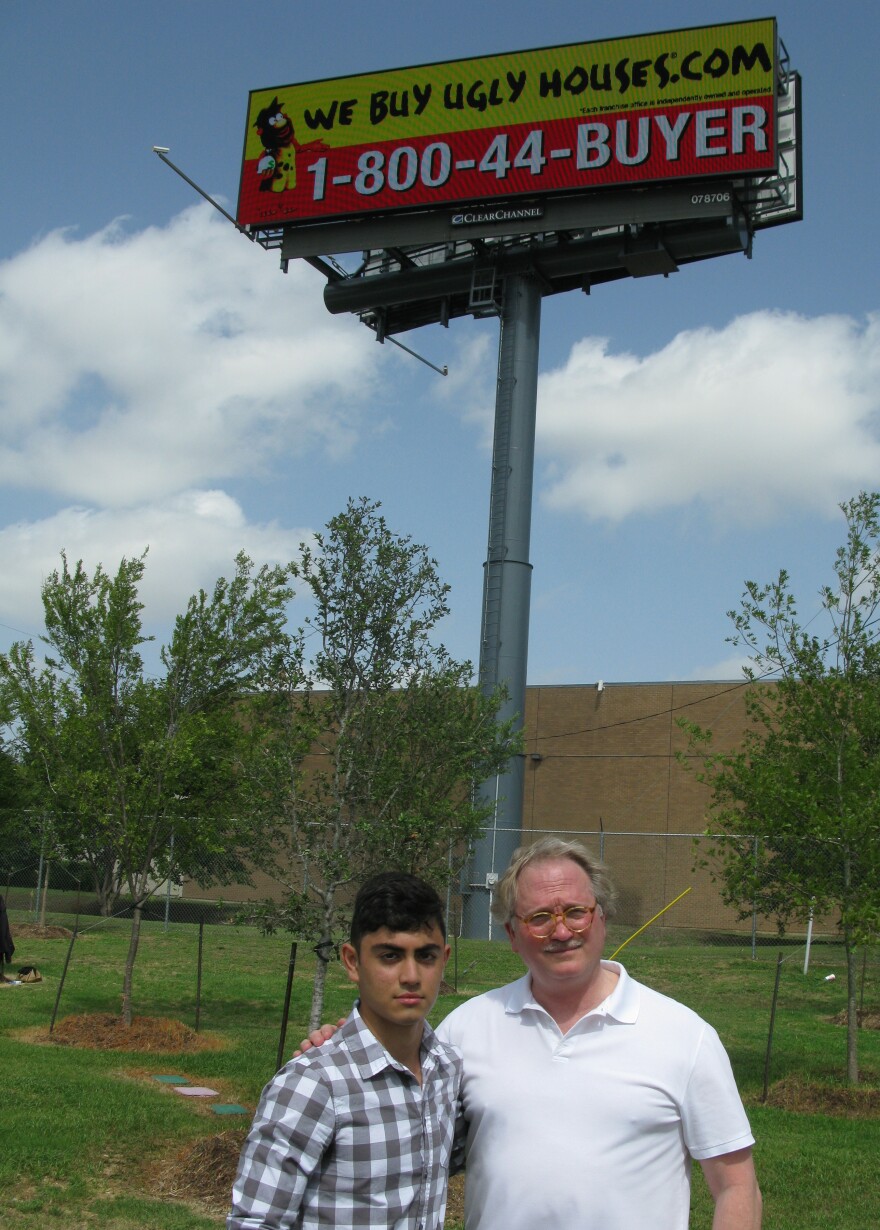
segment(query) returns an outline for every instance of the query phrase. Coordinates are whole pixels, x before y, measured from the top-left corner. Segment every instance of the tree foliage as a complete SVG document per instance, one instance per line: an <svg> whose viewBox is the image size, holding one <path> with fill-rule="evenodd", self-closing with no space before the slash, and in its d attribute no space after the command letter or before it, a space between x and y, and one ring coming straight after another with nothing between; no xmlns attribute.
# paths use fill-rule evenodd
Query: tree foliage
<svg viewBox="0 0 880 1230"><path fill-rule="evenodd" d="M20 765L8 749L0 744L0 843L4 844L13 839L20 846L31 836L25 784Z"/></svg>
<svg viewBox="0 0 880 1230"><path fill-rule="evenodd" d="M124 891L132 897L134 920L123 989L123 1015L131 1020L131 982L143 903L170 871L172 835L174 870L203 883L211 881L217 854L224 855L227 882L248 877L247 865L267 857L274 834L265 813L252 807L260 748L255 710L270 679L296 668L296 646L285 633L285 606L291 595L286 568L258 568L240 553L232 580L218 579L211 596L200 590L177 618L169 644L161 649L162 677L146 673L141 649L150 638L143 634L139 593L146 558L124 559L112 577L99 565L90 576L80 560L72 569L63 553L61 566L43 584L46 653L41 661L32 642L17 642L0 660L0 703L9 721L30 795L42 815L47 852L89 867L104 913L112 913ZM241 720L244 703L250 707L249 720Z"/></svg>
<svg viewBox="0 0 880 1230"><path fill-rule="evenodd" d="M729 612L736 630L731 642L746 649L751 661L747 709L752 725L740 749L730 754L713 753L709 733L690 726L695 746L701 750L712 790L714 825L733 837L716 845L716 864L727 901L740 907L742 917L755 909L776 918L781 930L792 919L805 920L811 911L837 918L846 953L848 974L848 1079L858 1081L856 948L880 936L880 559L880 495L863 493L840 506L847 522L846 542L836 551L833 582L819 591L824 627L820 632L801 622L785 570L771 585L747 584L739 611Z"/></svg>
<svg viewBox="0 0 880 1230"><path fill-rule="evenodd" d="M447 590L425 548L391 532L377 505L361 498L329 522L312 547L304 546L293 572L313 604L302 633L312 653L304 683L278 695L275 737L267 753L272 765L274 796L289 825L290 847L298 875L283 911L271 906L264 915L265 926L283 926L316 937L318 957L311 1016L314 1025L320 1021L326 969L347 917L351 885L377 869L396 868L418 872L442 888L459 868L468 842L479 833L489 811L474 798L472 784L497 771L518 746L509 725L496 720L501 696L484 697L473 684L471 663L454 661L442 645L434 646L430 635L448 610ZM303 755L308 750L307 773L297 772Z"/></svg>

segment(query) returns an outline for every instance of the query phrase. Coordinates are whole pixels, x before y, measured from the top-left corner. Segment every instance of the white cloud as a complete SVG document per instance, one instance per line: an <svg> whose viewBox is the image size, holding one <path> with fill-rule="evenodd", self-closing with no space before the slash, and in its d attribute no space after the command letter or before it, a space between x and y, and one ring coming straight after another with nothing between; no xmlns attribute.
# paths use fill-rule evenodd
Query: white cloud
<svg viewBox="0 0 880 1230"><path fill-rule="evenodd" d="M478 426L482 445L491 449L493 432L497 337L493 338L488 332L480 330L466 335L458 334L447 377L432 389L438 401L454 404L461 421Z"/></svg>
<svg viewBox="0 0 880 1230"><path fill-rule="evenodd" d="M606 341L587 337L573 347L566 365L542 377L539 388L538 449L544 463L543 492L549 505L611 520L699 502L729 520L757 521L799 508L825 512L862 487L874 488L880 469L880 316L862 323L842 316L805 317L762 310L735 320L722 329L707 328L679 334L662 350L646 357L609 353Z"/></svg>
<svg viewBox="0 0 880 1230"><path fill-rule="evenodd" d="M174 218L167 227L128 233L121 222L81 239L71 232L55 232L0 265L0 482L104 507L126 507L233 476L259 476L279 457L318 448L335 457L348 452L356 440L359 407L371 393L377 363L370 333L351 320L335 321L323 309L321 276L297 261L286 278L279 273L276 253L266 253L218 220L209 206L197 205Z"/></svg>
<svg viewBox="0 0 880 1230"><path fill-rule="evenodd" d="M733 654L708 665L694 667L689 676L692 680L706 680L739 681L745 678L744 671L746 667L752 665L751 660L745 655L739 655Z"/></svg>
<svg viewBox="0 0 880 1230"><path fill-rule="evenodd" d="M123 557L134 558L149 548L141 595L145 605L145 619L152 625L168 623L184 606L189 596L200 588L210 591L218 577L232 575L235 555L242 549L259 564L287 563L298 553L299 544L311 536L310 528L284 528L274 523L250 525L240 505L220 490L193 490L159 503L141 505L123 510L101 510L72 507L38 522L13 524L0 530L0 571L4 577L1 617L8 628L31 638L42 628L41 585L50 572L60 567L60 550L65 550L71 565L81 558L90 573L99 562L112 574Z"/></svg>

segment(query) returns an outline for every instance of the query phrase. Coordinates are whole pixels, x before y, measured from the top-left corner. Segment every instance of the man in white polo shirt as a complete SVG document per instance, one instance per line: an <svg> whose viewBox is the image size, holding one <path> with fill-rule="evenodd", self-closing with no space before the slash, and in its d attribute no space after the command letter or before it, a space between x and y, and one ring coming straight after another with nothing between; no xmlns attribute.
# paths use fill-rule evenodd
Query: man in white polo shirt
<svg viewBox="0 0 880 1230"><path fill-rule="evenodd" d="M453 1011L438 1027L438 1037L461 1050L464 1061L463 1108L469 1123L465 1221L467 1230L531 1230L542 1225L581 1230L688 1230L691 1159L700 1162L715 1203L713 1230L760 1230L761 1199L752 1161L753 1140L727 1056L715 1030L686 1007L632 980L620 964L601 960L608 919L614 912L615 894L606 871L580 843L549 838L517 851L497 890L492 909L529 971L518 981L474 998Z"/></svg>

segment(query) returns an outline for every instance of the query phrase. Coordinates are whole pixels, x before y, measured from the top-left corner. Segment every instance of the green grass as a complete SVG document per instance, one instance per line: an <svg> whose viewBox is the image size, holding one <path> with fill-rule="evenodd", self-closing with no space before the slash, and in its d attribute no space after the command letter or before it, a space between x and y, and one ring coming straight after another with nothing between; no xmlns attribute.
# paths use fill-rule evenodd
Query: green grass
<svg viewBox="0 0 880 1230"><path fill-rule="evenodd" d="M102 1230L206 1230L223 1227L224 1216L156 1195L150 1176L157 1164L189 1143L243 1122L219 1117L149 1080L149 1073L180 1072L192 1081L221 1087L223 1098L252 1108L275 1066L290 947L288 936L261 937L252 929L220 926L204 928L201 1029L224 1040L226 1049L182 1055L107 1052L39 1045L22 1040L23 1030L48 1027L68 947L67 941L18 938L15 964L37 964L44 982L0 991L0 1054L5 1092L0 1160L0 1224L13 1230L98 1227ZM836 945L816 946L809 975L802 974L803 950L765 945L754 962L747 947L723 946L646 933L620 954L635 977L689 1004L717 1027L731 1055L757 1138L756 1159L765 1199L765 1224L775 1230L861 1230L880 1223L880 1187L876 1180L880 1119L793 1113L760 1104L777 950L784 955L770 1080L795 1077L831 1086L843 1084L846 1032L829 1019L846 1004L843 957ZM135 972L135 1013L195 1023L198 928L147 924ZM75 943L58 1015L118 1012L128 925L110 922L85 931ZM446 973L458 994L442 997L432 1019L437 1020L463 999L519 976L523 967L505 945L461 940ZM313 960L308 944L300 943L285 1054L307 1030ZM866 1084L880 1089L880 1032L867 1030L861 1034L860 1057ZM353 992L336 964L328 983L326 1017L332 1020L349 1009ZM712 1209L701 1178L695 1178L692 1230L709 1230ZM877 965L868 968L865 1006L878 1007Z"/></svg>

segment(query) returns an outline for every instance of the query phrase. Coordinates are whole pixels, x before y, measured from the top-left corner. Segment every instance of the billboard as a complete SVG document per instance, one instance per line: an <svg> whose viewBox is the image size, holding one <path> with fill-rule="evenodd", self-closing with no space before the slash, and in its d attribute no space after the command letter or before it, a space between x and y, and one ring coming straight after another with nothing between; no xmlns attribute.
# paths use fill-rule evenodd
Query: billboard
<svg viewBox="0 0 880 1230"><path fill-rule="evenodd" d="M438 63L253 91L250 95L237 219L239 225L260 228L477 202L482 203L660 181L767 174L776 171L777 37L773 18Z"/></svg>

